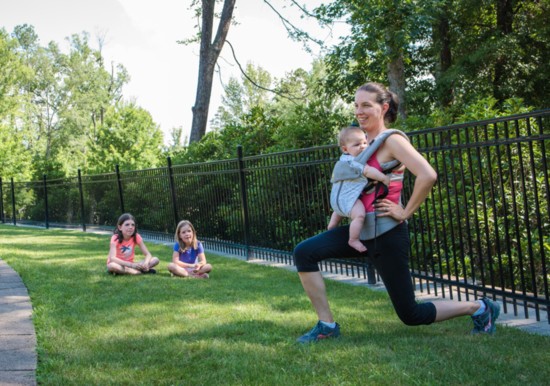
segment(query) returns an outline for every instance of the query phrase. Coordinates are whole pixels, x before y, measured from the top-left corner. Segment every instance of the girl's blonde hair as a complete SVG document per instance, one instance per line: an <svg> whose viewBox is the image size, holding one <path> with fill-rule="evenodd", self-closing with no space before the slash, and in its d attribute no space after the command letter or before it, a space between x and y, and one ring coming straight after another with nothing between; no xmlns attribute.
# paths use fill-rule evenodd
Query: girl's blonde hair
<svg viewBox="0 0 550 386"><path fill-rule="evenodd" d="M190 221L186 220L183 220L178 223L175 234L175 241L178 242L179 247L180 251L181 252L185 251L186 247L185 243L180 239L179 235L180 231L183 226L188 225L191 229L193 233L192 244L192 248L196 250L198 247L198 241L196 231L194 227Z"/></svg>

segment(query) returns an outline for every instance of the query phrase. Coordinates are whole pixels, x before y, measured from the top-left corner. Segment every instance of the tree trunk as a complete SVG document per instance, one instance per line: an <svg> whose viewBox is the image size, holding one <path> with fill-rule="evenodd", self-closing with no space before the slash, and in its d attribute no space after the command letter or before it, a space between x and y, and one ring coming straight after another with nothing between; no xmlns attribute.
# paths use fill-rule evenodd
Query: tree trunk
<svg viewBox="0 0 550 386"><path fill-rule="evenodd" d="M438 91L440 104L444 107L450 106L453 100L453 88L448 79L444 79L446 73L452 65L451 38L450 35L450 25L448 16L449 14L449 2L446 2L442 11L439 16L438 24L437 28L438 34L437 40L440 42L439 51L439 70L437 76L436 83L438 87Z"/></svg>
<svg viewBox="0 0 550 386"><path fill-rule="evenodd" d="M195 103L192 109L193 113L193 117L190 138L190 143L199 141L205 135L208 118L209 105L211 96L214 69L217 60L225 42L231 21L236 0L225 0L216 35L212 42L215 0L202 0L201 40L198 77L197 90Z"/></svg>
<svg viewBox="0 0 550 386"><path fill-rule="evenodd" d="M401 51L399 51L399 54L393 57L388 64L388 72L389 86L390 90L394 92L398 97L400 102L398 108L398 116L402 119L406 119L407 115L406 104L406 94L405 90L406 84L404 66L403 56Z"/></svg>
<svg viewBox="0 0 550 386"><path fill-rule="evenodd" d="M497 0L497 7L496 11L497 15L497 29L500 35L499 40L504 38L513 32L514 9L513 9L515 1L513 0ZM493 83L493 95L500 105L503 103L507 96L503 88L504 82L506 78L507 57L501 51L496 60L495 65Z"/></svg>

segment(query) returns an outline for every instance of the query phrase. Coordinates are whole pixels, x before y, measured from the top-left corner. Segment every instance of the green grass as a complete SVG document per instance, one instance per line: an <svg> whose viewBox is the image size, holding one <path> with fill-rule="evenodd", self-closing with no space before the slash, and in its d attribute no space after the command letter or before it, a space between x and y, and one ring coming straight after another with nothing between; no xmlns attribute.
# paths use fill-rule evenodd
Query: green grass
<svg viewBox="0 0 550 386"><path fill-rule="evenodd" d="M471 323L468 317L429 326L407 327L397 319L386 293L327 280L330 302L344 333L341 339L305 346L294 344L295 339L316 323L316 317L302 289L297 274L286 270L256 265L211 254L207 256L214 269L209 280L188 280L170 277L166 269L171 255L171 246L147 244L152 253L161 259L156 275L114 277L106 274L105 267L109 236L62 230L31 229L0 225L0 257L19 273L28 289L34 309L33 317L38 341L38 383L46 385L185 385L193 384L262 385L483 385L496 384L547 385L550 377L550 338L525 333L516 329L500 327L496 336L470 336Z"/></svg>

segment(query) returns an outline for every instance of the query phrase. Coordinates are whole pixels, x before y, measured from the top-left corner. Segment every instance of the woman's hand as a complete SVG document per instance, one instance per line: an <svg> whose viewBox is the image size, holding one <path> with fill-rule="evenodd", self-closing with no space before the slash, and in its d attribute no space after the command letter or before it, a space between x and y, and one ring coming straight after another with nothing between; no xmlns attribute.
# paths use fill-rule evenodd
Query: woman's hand
<svg viewBox="0 0 550 386"><path fill-rule="evenodd" d="M404 213L404 209L399 205L387 199L382 199L374 202L374 206L377 212L379 212L376 217L391 217L398 221L402 221L406 220Z"/></svg>

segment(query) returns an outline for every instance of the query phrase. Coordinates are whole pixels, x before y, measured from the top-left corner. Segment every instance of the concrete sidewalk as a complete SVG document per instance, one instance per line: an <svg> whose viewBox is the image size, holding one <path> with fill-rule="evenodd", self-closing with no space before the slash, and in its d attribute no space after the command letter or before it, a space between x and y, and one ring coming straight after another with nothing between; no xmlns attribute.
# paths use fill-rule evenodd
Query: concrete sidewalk
<svg viewBox="0 0 550 386"><path fill-rule="evenodd" d="M35 330L32 320L32 307L27 290L18 274L0 258L0 385L4 386L21 385L36 385L36 371L37 363Z"/></svg>

